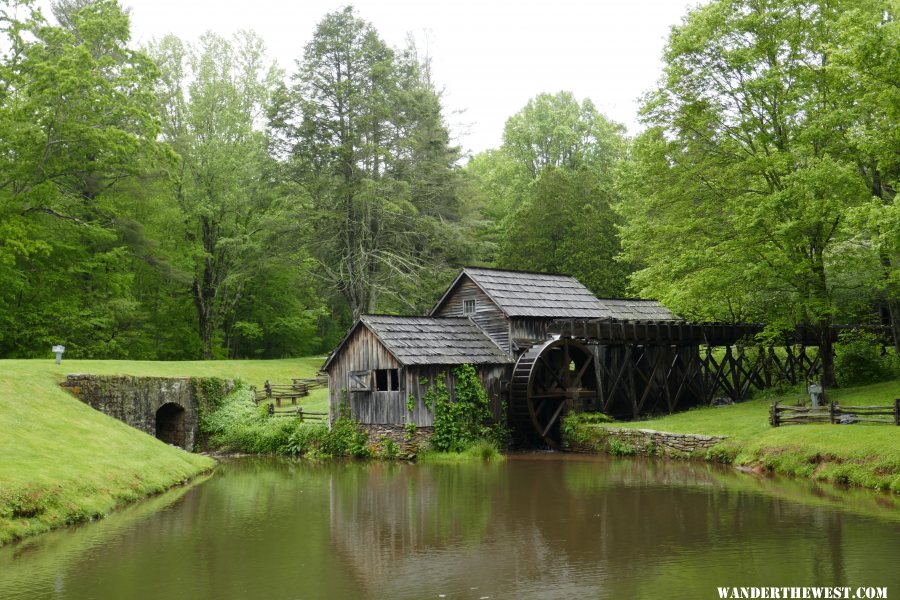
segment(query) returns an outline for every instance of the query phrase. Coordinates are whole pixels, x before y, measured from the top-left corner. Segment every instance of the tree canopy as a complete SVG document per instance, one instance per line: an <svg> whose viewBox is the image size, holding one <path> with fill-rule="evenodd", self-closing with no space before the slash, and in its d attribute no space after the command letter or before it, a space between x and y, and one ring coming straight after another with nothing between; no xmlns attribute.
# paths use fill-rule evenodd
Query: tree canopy
<svg viewBox="0 0 900 600"><path fill-rule="evenodd" d="M803 323L825 331L833 323L891 323L900 346L900 210L895 199L900 169L900 37L895 4L888 0L715 0L690 11L672 32L665 51L663 77L640 104L644 130L632 138L593 104L566 91L542 92L511 112L499 146L465 160L449 126L431 62L411 40L396 48L350 6L324 15L292 68L285 72L267 58L264 41L251 32L183 40L169 36L140 48L131 41L129 13L115 0L54 0L45 16L33 0L0 0L0 357L44 355L52 344L65 343L71 356L164 359L291 356L330 350L354 318L366 312L424 312L462 266L469 264L572 274L600 296L652 296L691 320L767 322L770 334Z"/></svg>
<svg viewBox="0 0 900 600"><path fill-rule="evenodd" d="M626 256L642 266L632 279L640 293L658 297L677 311L703 319L762 320L776 327L804 323L820 326L824 332L842 311L839 298L867 292L872 278L859 270L877 267L866 232L852 225L852 215L874 205L866 165L874 165L853 135L868 111L860 111L854 89L855 74L832 59L840 51L845 27L880 27L887 7L877 3L721 0L695 10L672 34L665 55L666 69L662 85L644 101L643 113L648 129L636 141L629 185L633 192L622 209L627 221L622 234ZM823 334L821 343L827 347L829 336Z"/></svg>

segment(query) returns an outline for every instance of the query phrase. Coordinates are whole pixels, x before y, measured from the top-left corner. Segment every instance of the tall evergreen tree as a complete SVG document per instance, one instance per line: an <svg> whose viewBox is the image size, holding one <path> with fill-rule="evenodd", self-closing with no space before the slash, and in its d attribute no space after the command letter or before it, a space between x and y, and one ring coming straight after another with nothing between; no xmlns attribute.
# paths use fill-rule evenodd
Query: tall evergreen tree
<svg viewBox="0 0 900 600"><path fill-rule="evenodd" d="M341 296L354 316L390 305L414 305L406 292L417 289L416 276L445 255L433 250L443 243L437 221L456 218L454 183L456 150L452 148L442 119L439 98L423 74L421 63L412 52L397 53L385 44L371 25L358 17L350 7L327 15L317 27L294 76L292 89L285 91L271 121L282 141L281 152L289 158L291 176L308 193L315 240L309 247L319 266L318 272L332 290Z"/></svg>

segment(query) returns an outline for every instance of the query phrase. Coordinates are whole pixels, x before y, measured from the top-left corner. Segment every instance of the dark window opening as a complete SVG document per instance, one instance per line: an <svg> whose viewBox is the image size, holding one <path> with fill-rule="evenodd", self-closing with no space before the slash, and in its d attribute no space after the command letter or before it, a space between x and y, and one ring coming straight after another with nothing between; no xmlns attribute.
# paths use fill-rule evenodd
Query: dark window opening
<svg viewBox="0 0 900 600"><path fill-rule="evenodd" d="M472 315L476 313L476 299L463 299L463 315Z"/></svg>
<svg viewBox="0 0 900 600"><path fill-rule="evenodd" d="M376 391L399 391L399 369L379 369L375 371L375 387Z"/></svg>

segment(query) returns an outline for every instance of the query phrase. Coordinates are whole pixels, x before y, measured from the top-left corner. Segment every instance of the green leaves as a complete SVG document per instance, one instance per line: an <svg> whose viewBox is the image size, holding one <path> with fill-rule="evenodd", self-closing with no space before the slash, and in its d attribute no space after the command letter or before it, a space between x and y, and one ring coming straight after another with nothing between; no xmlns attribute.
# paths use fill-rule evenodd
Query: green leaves
<svg viewBox="0 0 900 600"><path fill-rule="evenodd" d="M481 195L482 210L490 225L485 227L487 259L496 246L495 264L506 268L565 273L576 277L595 293L604 296L622 296L629 265L615 260L620 251L617 228L620 218L610 208L619 200L617 172L625 155L624 128L602 116L588 99L578 103L570 92L540 94L506 122L503 147L477 155L466 167L475 188Z"/></svg>
<svg viewBox="0 0 900 600"><path fill-rule="evenodd" d="M353 316L379 310L421 311L433 300L433 290L420 284L419 277L443 276L449 262L458 260L460 244L455 236L462 213L457 195L456 148L449 146L449 134L442 120L440 99L429 78L427 61L420 60L414 46L398 51L387 47L370 24L358 18L350 7L326 15L317 27L293 78L293 89L280 91L269 119L288 158L288 175L306 190L310 201L306 215L311 221L309 248L318 265L316 272L331 294L339 295Z"/></svg>
<svg viewBox="0 0 900 600"><path fill-rule="evenodd" d="M542 93L530 100L523 109L508 119L504 128L503 141L504 151L534 178L546 167L555 167L576 170L583 167L608 173L624 153L623 127L610 121L600 113L589 99L585 99L580 105L569 91L555 94Z"/></svg>
<svg viewBox="0 0 900 600"><path fill-rule="evenodd" d="M841 33L850 21L869 23L880 10L874 2L864 7L846 2L824 2L720 0L695 10L672 34L666 53L666 76L660 88L645 101L644 114L649 128L634 144L635 163L626 171L631 194L621 210L628 220L622 231L625 256L642 265L632 282L641 295L656 296L676 311L693 318L825 324L849 309L846 286L853 282L845 275L859 269L860 235L848 227L848 218L870 202L865 166L868 162L853 138L865 121L855 109L854 73L832 66L832 58L845 41ZM871 253L867 269L877 268L878 258Z"/></svg>
<svg viewBox="0 0 900 600"><path fill-rule="evenodd" d="M451 401L443 377L436 378L435 382L427 391L423 401L427 407L434 406L434 433L431 439L431 445L440 452L461 452L480 441L487 441L493 444L500 444L505 433L501 424L495 423L491 414L487 394L483 387L473 366L466 364L453 368L455 398Z"/></svg>

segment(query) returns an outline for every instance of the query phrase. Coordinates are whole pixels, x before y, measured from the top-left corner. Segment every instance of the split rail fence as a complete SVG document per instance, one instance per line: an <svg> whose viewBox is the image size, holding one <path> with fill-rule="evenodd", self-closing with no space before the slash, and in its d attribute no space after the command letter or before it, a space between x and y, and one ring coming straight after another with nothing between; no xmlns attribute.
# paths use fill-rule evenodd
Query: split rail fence
<svg viewBox="0 0 900 600"><path fill-rule="evenodd" d="M842 417L846 418L843 423L864 422L900 426L900 399L895 399L893 406L841 406L833 402L826 406L815 407L801 406L781 406L778 401L774 401L770 409L769 422L774 427L791 424L801 424L824 423L837 424L842 422Z"/></svg>
<svg viewBox="0 0 900 600"><path fill-rule="evenodd" d="M302 379L298 378L292 379L292 383L288 384L271 383L266 379L262 390L257 391L255 398L257 404L261 401L274 400L277 406L281 407L282 400L290 399L292 405L297 405L297 398L302 398L308 396L310 392L315 389L326 388L328 384L328 377L319 377L315 378L308 378Z"/></svg>
<svg viewBox="0 0 900 600"><path fill-rule="evenodd" d="M297 405L297 400L308 396L312 390L326 388L328 384L328 377L317 377L315 378L294 378L290 384L272 383L266 380L262 389L255 392L255 400L257 404L263 401L268 402L268 415L279 417L294 417L303 420L309 419L316 420L325 420L328 416L328 412L305 411L302 406L297 406L296 410L276 412L276 406L280 408L283 400L290 400L292 405Z"/></svg>

